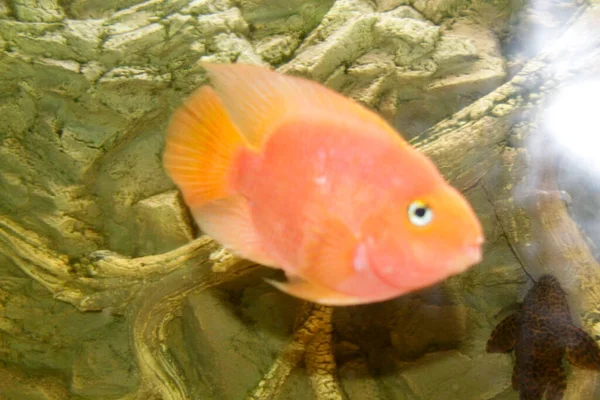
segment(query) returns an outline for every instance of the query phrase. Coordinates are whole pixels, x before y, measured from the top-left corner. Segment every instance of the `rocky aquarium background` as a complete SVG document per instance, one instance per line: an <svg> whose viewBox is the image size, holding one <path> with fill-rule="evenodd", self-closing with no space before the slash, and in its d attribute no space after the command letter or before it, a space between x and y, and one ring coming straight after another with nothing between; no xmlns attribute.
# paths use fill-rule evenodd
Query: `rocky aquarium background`
<svg viewBox="0 0 600 400"><path fill-rule="evenodd" d="M485 343L493 327L517 305L530 284L527 274L554 273L569 292L574 314L586 330L598 338L598 266L594 255L598 234L594 223L600 191L574 162L559 165L560 175L539 167L540 152L527 146L531 138L545 138L537 117L546 99L571 77L598 75L599 35L589 33L600 16L598 1L518 0L290 0L281 2L258 0L0 0L0 399L518 399L511 387L512 360L509 355L485 354ZM276 272L232 257L198 231L161 164L164 131L172 110L206 78L197 63L202 60L270 65L282 72L312 78L378 111L438 164L443 174L469 197L484 225L487 240L484 263L435 287L385 303L334 309L307 304L276 291L261 279ZM567 399L592 399L597 375L571 368ZM571 201L536 196L533 186L543 189L565 189ZM556 69L556 60L570 60L567 68ZM579 35L590 37L589 42L567 41Z"/></svg>

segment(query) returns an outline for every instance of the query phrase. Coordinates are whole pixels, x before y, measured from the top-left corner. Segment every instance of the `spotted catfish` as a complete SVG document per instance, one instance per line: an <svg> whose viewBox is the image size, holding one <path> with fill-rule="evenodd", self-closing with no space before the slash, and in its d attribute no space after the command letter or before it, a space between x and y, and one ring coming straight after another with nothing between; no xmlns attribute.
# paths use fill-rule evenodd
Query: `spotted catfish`
<svg viewBox="0 0 600 400"><path fill-rule="evenodd" d="M520 391L520 400L541 400L545 392L547 400L562 400L566 387L566 375L562 365L564 354L572 365L586 369L600 370L600 349L596 342L584 331L573 324L565 293L556 278L550 275L543 275L527 293L518 312L508 316L494 329L487 343L487 353L501 353L515 351L516 358L512 378L513 389Z"/></svg>

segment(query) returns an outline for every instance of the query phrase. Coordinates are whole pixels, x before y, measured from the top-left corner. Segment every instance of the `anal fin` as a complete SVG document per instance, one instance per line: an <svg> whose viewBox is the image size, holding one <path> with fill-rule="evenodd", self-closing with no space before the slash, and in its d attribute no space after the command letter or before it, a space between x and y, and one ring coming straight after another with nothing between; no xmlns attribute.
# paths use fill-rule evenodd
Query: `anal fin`
<svg viewBox="0 0 600 400"><path fill-rule="evenodd" d="M283 292L298 298L319 304L331 306L343 306L354 305L363 303L359 298L341 293L335 291L324 286L312 283L297 277L293 277L287 282L280 282L265 278L265 281Z"/></svg>

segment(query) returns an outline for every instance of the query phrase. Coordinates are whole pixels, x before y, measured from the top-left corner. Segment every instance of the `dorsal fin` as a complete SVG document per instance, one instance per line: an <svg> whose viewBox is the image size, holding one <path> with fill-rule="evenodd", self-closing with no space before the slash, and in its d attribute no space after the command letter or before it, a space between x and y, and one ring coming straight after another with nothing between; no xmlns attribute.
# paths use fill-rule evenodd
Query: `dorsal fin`
<svg viewBox="0 0 600 400"><path fill-rule="evenodd" d="M201 65L206 71L213 87L223 102L231 117L251 145L256 148L260 146L271 131L270 126L276 126L278 121L289 115L307 113L323 113L333 118L340 118L346 121L356 119L379 128L373 131L394 137L400 143L405 143L404 139L382 118L373 111L321 84L304 78L285 75L261 66L242 64L222 64L202 63Z"/></svg>

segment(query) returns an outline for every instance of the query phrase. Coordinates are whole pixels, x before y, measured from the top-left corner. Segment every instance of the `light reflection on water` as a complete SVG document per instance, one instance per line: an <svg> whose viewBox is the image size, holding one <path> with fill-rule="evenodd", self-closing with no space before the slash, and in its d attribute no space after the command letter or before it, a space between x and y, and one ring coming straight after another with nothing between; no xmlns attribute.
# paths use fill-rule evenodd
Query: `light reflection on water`
<svg viewBox="0 0 600 400"><path fill-rule="evenodd" d="M545 127L555 143L559 146L562 154L567 157L577 159L581 167L588 170L596 175L600 174L600 158L598 152L600 141L600 80L584 80L566 86L558 91L551 99L545 113L544 120Z"/></svg>

